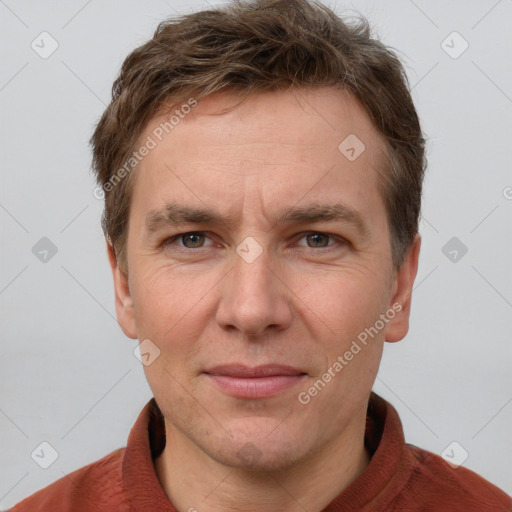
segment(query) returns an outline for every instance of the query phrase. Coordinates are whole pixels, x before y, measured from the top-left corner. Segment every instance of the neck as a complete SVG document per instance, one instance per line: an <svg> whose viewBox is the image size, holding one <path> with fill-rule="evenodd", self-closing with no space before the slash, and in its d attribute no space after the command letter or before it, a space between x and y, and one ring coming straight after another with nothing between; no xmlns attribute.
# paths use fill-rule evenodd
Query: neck
<svg viewBox="0 0 512 512"><path fill-rule="evenodd" d="M166 422L166 445L164 451L155 461L155 469L162 486L174 507L180 512L213 512L228 511L267 512L272 509L287 512L321 511L360 475L364 472L370 461L370 457L364 446L364 437L366 409L348 425L338 437L301 462L284 470L260 472L242 470L224 465L209 457L180 432Z"/></svg>

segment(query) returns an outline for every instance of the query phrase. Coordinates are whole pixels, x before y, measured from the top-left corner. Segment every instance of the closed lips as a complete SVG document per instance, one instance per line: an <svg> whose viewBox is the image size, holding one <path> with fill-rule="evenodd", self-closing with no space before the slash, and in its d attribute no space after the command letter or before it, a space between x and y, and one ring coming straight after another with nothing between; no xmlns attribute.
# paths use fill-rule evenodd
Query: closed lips
<svg viewBox="0 0 512 512"><path fill-rule="evenodd" d="M292 376L303 375L307 373L305 371L285 365L278 365L274 364L252 367L236 364L231 365L223 365L214 367L204 372L211 375L219 375L240 378L253 378L275 376Z"/></svg>

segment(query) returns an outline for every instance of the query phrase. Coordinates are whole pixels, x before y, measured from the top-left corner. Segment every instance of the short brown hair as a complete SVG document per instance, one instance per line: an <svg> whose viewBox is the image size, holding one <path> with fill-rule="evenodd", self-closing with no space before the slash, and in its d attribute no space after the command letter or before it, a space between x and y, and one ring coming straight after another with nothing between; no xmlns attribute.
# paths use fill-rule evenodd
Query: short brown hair
<svg viewBox="0 0 512 512"><path fill-rule="evenodd" d="M386 141L385 171L379 185L386 206L394 267L398 269L418 230L423 176L426 165L424 140L403 67L394 52L372 36L367 20L362 17L350 25L321 3L304 0L256 0L234 2L226 6L171 18L160 23L152 39L133 51L126 59L112 89L112 100L101 118L91 139L93 150L93 166L98 184L105 192L105 209L101 222L105 235L114 248L121 269L127 272L126 243L134 172L114 184L115 174L129 158L149 120L171 101L177 103L192 97L196 100L215 92L226 90L244 93L244 98L253 93L297 87L332 86L354 94Z"/></svg>

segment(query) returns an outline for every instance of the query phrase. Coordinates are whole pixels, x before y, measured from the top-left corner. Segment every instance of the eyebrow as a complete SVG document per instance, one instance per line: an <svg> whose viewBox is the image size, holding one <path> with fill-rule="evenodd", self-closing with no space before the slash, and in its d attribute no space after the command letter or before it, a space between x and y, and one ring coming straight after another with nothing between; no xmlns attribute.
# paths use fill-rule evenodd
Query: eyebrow
<svg viewBox="0 0 512 512"><path fill-rule="evenodd" d="M225 225L231 228L237 219L230 217L226 217L208 208L197 208L175 203L168 203L163 208L149 212L145 220L145 230L152 233L169 226L177 226L187 224L196 224ZM294 207L280 213L277 218L277 225L308 224L323 222L341 222L353 225L365 236L369 231L360 213L346 205L341 203L326 205L321 205L314 203L303 207Z"/></svg>

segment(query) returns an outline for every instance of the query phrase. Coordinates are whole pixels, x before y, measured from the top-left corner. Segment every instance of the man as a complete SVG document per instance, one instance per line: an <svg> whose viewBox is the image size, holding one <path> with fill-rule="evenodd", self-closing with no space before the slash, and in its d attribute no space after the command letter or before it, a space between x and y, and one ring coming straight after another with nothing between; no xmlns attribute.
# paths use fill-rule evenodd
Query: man
<svg viewBox="0 0 512 512"><path fill-rule="evenodd" d="M272 0L236 3L161 23L153 38L128 56L114 85L113 98L93 134L94 166L105 201L103 224L114 281L117 317L125 335L139 340L145 373L154 397L141 412L124 448L59 480L13 507L15 511L316 511L510 511L512 499L469 469L452 467L440 457L406 443L395 408L371 392L385 343L400 341L406 335L420 247L418 224L425 159L423 137L401 64L385 46L370 37L366 23L351 27L323 6L300 0Z"/></svg>

